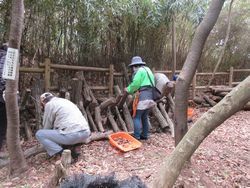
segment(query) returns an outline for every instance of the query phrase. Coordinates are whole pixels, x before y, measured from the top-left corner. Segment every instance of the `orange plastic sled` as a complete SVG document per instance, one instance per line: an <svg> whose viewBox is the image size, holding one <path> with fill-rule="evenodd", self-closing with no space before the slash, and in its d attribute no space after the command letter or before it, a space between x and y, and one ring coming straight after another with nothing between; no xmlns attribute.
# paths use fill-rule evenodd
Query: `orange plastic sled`
<svg viewBox="0 0 250 188"><path fill-rule="evenodd" d="M118 148L119 149L124 152L127 152L138 148L141 147L142 143L127 133L125 132L116 132L118 133L114 133L110 135L109 136L109 140L111 145Z"/></svg>

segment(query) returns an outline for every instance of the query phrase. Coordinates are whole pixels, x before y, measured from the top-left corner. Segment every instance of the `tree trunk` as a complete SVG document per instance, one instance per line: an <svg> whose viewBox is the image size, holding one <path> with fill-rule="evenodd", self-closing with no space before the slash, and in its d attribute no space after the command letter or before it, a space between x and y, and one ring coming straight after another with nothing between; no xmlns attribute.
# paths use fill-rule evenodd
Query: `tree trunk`
<svg viewBox="0 0 250 188"><path fill-rule="evenodd" d="M210 32L215 24L220 12L222 7L224 3L224 0L213 0L210 6L206 15L203 20L198 27L193 39L190 50L188 54L183 67L179 76L177 80L175 95L176 93L175 102L176 106L175 111L176 124L175 128L175 145L177 145L180 141L187 131L187 117L188 95L189 87L195 74L204 45L207 38Z"/></svg>
<svg viewBox="0 0 250 188"><path fill-rule="evenodd" d="M230 7L229 5L228 20L228 26L227 28L225 40L223 45L221 51L218 61L213 71L213 73L210 80L209 81L208 86L207 84L207 89L210 86L214 78L216 72L218 68L222 61L225 51L226 46L229 38L229 36L231 25L231 12L233 1L234 0L231 0Z"/></svg>
<svg viewBox="0 0 250 188"><path fill-rule="evenodd" d="M180 173L183 166L187 160L189 160L192 155L205 138L216 128L224 122L225 120L238 111L250 100L250 94L249 90L250 86L250 76L249 76L234 89L220 102L215 106L208 111L200 118L199 118L170 155L166 157L157 174L156 173L156 178L151 187L156 188L171 188L174 184L177 178Z"/></svg>
<svg viewBox="0 0 250 188"><path fill-rule="evenodd" d="M21 149L19 133L20 120L19 119L19 113L17 97L18 84L19 74L19 64L17 64L15 80L6 80L6 103L7 123L8 127L7 128L7 145L10 157L10 166L9 170L10 176L17 176L26 170L27 170L27 166L22 149ZM12 16L10 29L9 44L9 48L19 49L21 40L23 24L24 14L24 7L23 0L12 0Z"/></svg>

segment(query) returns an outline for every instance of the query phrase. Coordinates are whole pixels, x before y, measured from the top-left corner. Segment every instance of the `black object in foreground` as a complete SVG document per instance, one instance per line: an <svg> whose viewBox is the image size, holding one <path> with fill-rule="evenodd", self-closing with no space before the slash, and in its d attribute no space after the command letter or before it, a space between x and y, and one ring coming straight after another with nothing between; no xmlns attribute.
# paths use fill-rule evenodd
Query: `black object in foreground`
<svg viewBox="0 0 250 188"><path fill-rule="evenodd" d="M106 176L96 175L81 174L79 175L74 175L68 178L67 178L61 183L60 188L147 188L146 185L142 182L138 176L133 176L124 180L120 181L116 179L114 174L111 174Z"/></svg>

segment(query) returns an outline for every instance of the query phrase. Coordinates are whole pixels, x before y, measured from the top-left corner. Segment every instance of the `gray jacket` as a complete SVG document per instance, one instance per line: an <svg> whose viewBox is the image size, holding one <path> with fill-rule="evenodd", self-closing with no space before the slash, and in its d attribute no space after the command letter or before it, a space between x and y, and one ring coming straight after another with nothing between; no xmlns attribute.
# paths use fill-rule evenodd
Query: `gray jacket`
<svg viewBox="0 0 250 188"><path fill-rule="evenodd" d="M76 105L70 101L66 99L55 97L53 97L50 101L45 104L43 123L44 129L55 129L59 130L59 132L63 134L67 134L76 132L84 130L89 130L89 126L88 123Z"/></svg>
<svg viewBox="0 0 250 188"><path fill-rule="evenodd" d="M161 93L165 92L163 91L164 89L164 85L165 87L167 83L170 82L170 81L166 75L162 73L156 73L154 74L156 87Z"/></svg>

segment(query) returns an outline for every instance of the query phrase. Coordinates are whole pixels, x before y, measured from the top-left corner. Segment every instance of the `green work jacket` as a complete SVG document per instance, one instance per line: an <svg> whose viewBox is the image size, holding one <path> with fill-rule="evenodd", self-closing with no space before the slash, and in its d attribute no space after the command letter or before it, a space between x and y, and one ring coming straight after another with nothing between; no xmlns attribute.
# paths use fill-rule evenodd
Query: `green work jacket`
<svg viewBox="0 0 250 188"><path fill-rule="evenodd" d="M152 86L151 82L152 81L153 85L155 85L154 76L152 72L148 67L144 66L138 69L132 81L127 88L129 94L133 94L134 93L142 87L145 86ZM147 73L148 71L148 75ZM150 75L150 79L149 78ZM151 79L151 81L150 80Z"/></svg>

